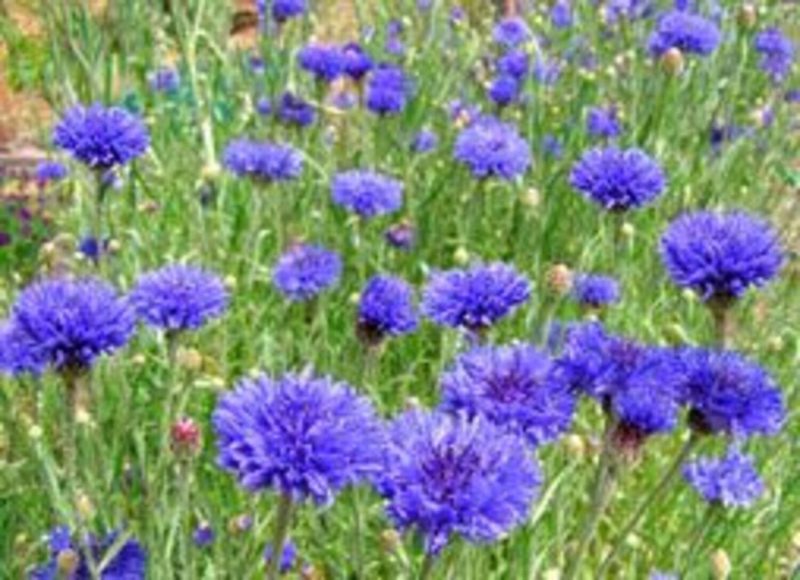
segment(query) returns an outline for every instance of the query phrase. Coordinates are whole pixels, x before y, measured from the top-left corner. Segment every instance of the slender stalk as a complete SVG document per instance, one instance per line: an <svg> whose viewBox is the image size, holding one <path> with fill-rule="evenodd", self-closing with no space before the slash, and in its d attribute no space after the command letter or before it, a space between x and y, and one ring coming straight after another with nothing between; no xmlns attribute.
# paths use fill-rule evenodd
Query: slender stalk
<svg viewBox="0 0 800 580"><path fill-rule="evenodd" d="M618 466L613 453L612 442L612 434L615 427L615 421L609 417L604 436L603 446L596 473L589 513L582 526L576 548L565 569L564 580L573 580L578 577L582 561L605 511L610 502L616 487Z"/></svg>
<svg viewBox="0 0 800 580"><path fill-rule="evenodd" d="M290 527L293 508L293 504L291 496L287 493L283 493L280 498L277 510L272 542L272 555L268 563L267 580L279 580L281 563L284 548Z"/></svg>
<svg viewBox="0 0 800 580"><path fill-rule="evenodd" d="M699 436L693 431L691 436L681 448L658 482L647 494L638 506L632 516L627 520L611 550L604 559L597 573L597 578L602 578L607 570L621 550L629 534L634 531L636 527L652 505L663 498L669 489L674 483L681 467L699 441Z"/></svg>
<svg viewBox="0 0 800 580"><path fill-rule="evenodd" d="M430 553L426 553L421 569L420 568L419 580L427 580L430 578L436 559L434 555Z"/></svg>
<svg viewBox="0 0 800 580"><path fill-rule="evenodd" d="M710 504L704 512L702 517L696 526L691 536L688 552L685 558L681 573L681 577L688 577L688 572L691 568L702 545L709 532L713 527L717 520L717 516L720 510L718 504Z"/></svg>
<svg viewBox="0 0 800 580"><path fill-rule="evenodd" d="M63 452L64 468L66 472L66 478L70 486L75 486L77 473L77 441L76 416L86 397L84 391L83 379L85 375L81 371L67 370L62 375L65 386L66 402L66 409L65 434Z"/></svg>
<svg viewBox="0 0 800 580"><path fill-rule="evenodd" d="M723 349L727 349L733 347L734 329L734 324L730 300L718 300L712 299L709 303L709 309L712 315L714 323L714 333L715 345Z"/></svg>

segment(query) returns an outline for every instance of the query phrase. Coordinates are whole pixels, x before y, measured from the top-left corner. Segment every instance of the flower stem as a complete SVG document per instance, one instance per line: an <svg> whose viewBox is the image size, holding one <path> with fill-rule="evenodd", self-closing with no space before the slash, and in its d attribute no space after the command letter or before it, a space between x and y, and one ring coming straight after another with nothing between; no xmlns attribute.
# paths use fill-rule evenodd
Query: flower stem
<svg viewBox="0 0 800 580"><path fill-rule="evenodd" d="M420 568L419 580L427 580L430 578L436 559L434 555L430 553L426 553L421 569Z"/></svg>
<svg viewBox="0 0 800 580"><path fill-rule="evenodd" d="M714 327L715 343L719 348L726 349L731 348L733 344L734 333L734 329L731 305L728 301L724 300L717 301L713 300L709 304L709 308L714 320Z"/></svg>
<svg viewBox="0 0 800 580"><path fill-rule="evenodd" d="M275 522L272 543L272 555L268 564L267 576L267 580L278 580L280 575L280 571L283 552L290 528L293 505L291 495L287 493L283 493L280 497Z"/></svg>
<svg viewBox="0 0 800 580"><path fill-rule="evenodd" d="M686 578L699 550L712 527L716 522L719 510L717 504L709 504L702 517L696 526L689 543L689 550L685 558L681 576Z"/></svg>
<svg viewBox="0 0 800 580"><path fill-rule="evenodd" d="M618 466L612 450L612 434L614 430L616 421L609 417L604 435L603 446L598 464L593 488L589 514L583 524L576 548L565 569L564 580L574 580L578 576L581 563L595 533L601 519L613 495L616 485Z"/></svg>
<svg viewBox="0 0 800 580"><path fill-rule="evenodd" d="M675 458L664 473L656 485L650 490L623 527L610 551L603 561L597 573L597 578L602 578L607 569L611 565L623 546L626 539L635 529L651 506L662 498L675 481L681 467L699 440L699 436L694 431L688 440L684 443Z"/></svg>

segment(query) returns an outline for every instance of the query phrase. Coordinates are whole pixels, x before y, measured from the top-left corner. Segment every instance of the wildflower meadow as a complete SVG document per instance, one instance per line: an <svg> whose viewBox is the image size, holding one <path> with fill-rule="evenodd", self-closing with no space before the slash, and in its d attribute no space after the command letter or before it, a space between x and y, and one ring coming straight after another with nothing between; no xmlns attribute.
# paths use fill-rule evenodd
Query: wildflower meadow
<svg viewBox="0 0 800 580"><path fill-rule="evenodd" d="M800 428L797 417L800 351L800 4L786 0L473 0L119 0L0 0L1 78L46 103L49 114L30 130L38 154L23 163L13 146L0 156L0 578L137 580L286 578L367 580L784 579L800 577ZM17 3L34 19L23 27Z"/></svg>

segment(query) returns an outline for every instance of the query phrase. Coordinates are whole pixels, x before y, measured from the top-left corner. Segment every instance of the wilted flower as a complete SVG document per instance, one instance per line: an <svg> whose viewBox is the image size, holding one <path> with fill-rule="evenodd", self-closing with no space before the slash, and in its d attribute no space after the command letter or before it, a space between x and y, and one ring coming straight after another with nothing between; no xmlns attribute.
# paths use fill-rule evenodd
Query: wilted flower
<svg viewBox="0 0 800 580"><path fill-rule="evenodd" d="M193 541L196 546L200 548L208 547L214 542L216 535L213 529L208 522L201 522L195 529L192 536Z"/></svg>
<svg viewBox="0 0 800 580"><path fill-rule="evenodd" d="M416 239L416 230L413 225L406 221L402 221L391 226L385 231L384 236L387 242L394 247L403 250L409 250L414 246Z"/></svg>
<svg viewBox="0 0 800 580"><path fill-rule="evenodd" d="M304 244L295 244L280 257L273 270L273 282L279 291L292 301L304 301L312 298L321 292L335 285L341 276L342 268L342 262L338 254L319 246Z"/></svg>
<svg viewBox="0 0 800 580"><path fill-rule="evenodd" d="M778 274L783 264L783 255L777 235L765 221L742 212L719 213L706 211L685 214L674 221L662 235L660 247L662 260L671 278L679 287L693 289L705 300L717 299L728 300L741 297L750 287L762 287Z"/></svg>
<svg viewBox="0 0 800 580"><path fill-rule="evenodd" d="M505 432L480 416L470 419L462 415L452 416L436 412L408 411L393 422L379 487L387 502L387 511L393 521L401 530L414 528L424 537L426 552L435 555L443 549L455 533L471 542L484 543L495 541L526 521L530 507L537 495L542 480L538 466L520 437Z"/></svg>
<svg viewBox="0 0 800 580"><path fill-rule="evenodd" d="M199 452L201 445L201 433L200 428L196 421L188 417L184 417L176 421L170 428L170 439L172 451L183 457L190 457L195 455Z"/></svg>
<svg viewBox="0 0 800 580"><path fill-rule="evenodd" d="M55 128L53 134L53 141L56 146L68 152L76 159L93 169L100 171L123 165L142 155L148 147L150 142L148 131L140 119L123 109L116 107L107 108L100 104L94 104L89 106L77 105L67 110Z"/></svg>
<svg viewBox="0 0 800 580"><path fill-rule="evenodd" d="M370 402L357 394L350 386L324 378L316 378L289 374L275 379L262 375L254 379L243 379L233 391L222 396L212 416L212 421L217 437L220 466L234 474L245 489L256 492L272 488L296 501L311 499L320 504L330 504L339 490L348 485L357 484L374 477L381 471L381 459L384 441L383 429Z"/></svg>
<svg viewBox="0 0 800 580"><path fill-rule="evenodd" d="M617 212L638 208L652 202L665 188L665 176L657 162L638 149L622 150L616 147L610 147L603 149L593 149L587 152L583 156L573 167L569 183L587 199L601 206L605 210Z"/></svg>
<svg viewBox="0 0 800 580"><path fill-rule="evenodd" d="M458 357L454 365L443 374L440 380L443 410L450 412L464 411L470 415L482 415L503 429L521 435L532 445L537 446L554 440L570 427L575 407L575 396L559 370L549 357L532 346L523 344L496 347L492 346L477 347Z"/></svg>

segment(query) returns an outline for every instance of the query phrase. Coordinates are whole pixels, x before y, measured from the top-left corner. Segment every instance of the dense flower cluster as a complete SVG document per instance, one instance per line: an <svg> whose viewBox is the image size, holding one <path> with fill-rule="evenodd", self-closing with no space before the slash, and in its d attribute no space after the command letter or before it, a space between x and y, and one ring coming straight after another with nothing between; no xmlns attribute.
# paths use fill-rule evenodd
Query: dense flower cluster
<svg viewBox="0 0 800 580"><path fill-rule="evenodd" d="M107 108L100 104L94 104L89 106L77 105L68 110L54 129L53 142L59 148L69 152L71 156L93 169L104 170L123 165L144 154L150 143L149 133L139 118L123 109L116 107Z"/></svg>
<svg viewBox="0 0 800 580"><path fill-rule="evenodd" d="M220 466L234 474L245 489L254 492L271 489L290 496L296 501L312 499L319 504L331 504L337 492L348 485L358 484L375 477L381 471L384 440L383 428L368 400L358 395L346 384L333 382L329 379L290 375L273 379L263 375L253 379L242 380L233 391L222 396L212 416L212 420L217 439Z"/></svg>
<svg viewBox="0 0 800 580"><path fill-rule="evenodd" d="M683 473L685 480L708 502L714 504L720 504L726 507L748 507L764 493L764 485L755 467L751 458L743 454L739 449L731 447L725 456L717 458L702 458L684 466Z"/></svg>
<svg viewBox="0 0 800 580"><path fill-rule="evenodd" d="M138 316L148 324L169 331L176 331L200 328L210 320L221 316L228 304L228 294L221 279L217 275L197 267L175 264L142 275L130 295L130 300Z"/></svg>
<svg viewBox="0 0 800 580"><path fill-rule="evenodd" d="M479 265L467 270L450 270L433 274L424 289L423 295L422 312L429 318L440 325L478 331L491 326L528 300L531 291L529 282L512 267L502 263L494 263L487 265Z"/></svg>
<svg viewBox="0 0 800 580"><path fill-rule="evenodd" d="M303 159L299 152L290 146L270 143L253 141L248 139L236 139L228 144L223 154L223 163L231 172L240 177L249 177L257 181L272 182L287 181L295 179L301 174L303 167Z"/></svg>
<svg viewBox="0 0 800 580"><path fill-rule="evenodd" d="M341 276L342 268L342 262L338 254L319 246L304 244L296 244L280 257L273 270L273 282L279 291L292 301L305 301L314 297L323 291L335 285Z"/></svg>
<svg viewBox="0 0 800 580"><path fill-rule="evenodd" d="M739 298L750 288L763 286L777 275L783 263L783 255L777 235L766 222L742 212L719 213L706 211L683 214L671 224L662 236L660 248L662 260L672 280L679 286L694 290L705 300Z"/></svg>
<svg viewBox="0 0 800 580"><path fill-rule="evenodd" d="M531 164L530 146L519 134L516 127L491 117L482 117L463 130L455 141L454 158L468 167L475 178L482 179L493 177L509 180L519 177L527 171Z"/></svg>
<svg viewBox="0 0 800 580"><path fill-rule="evenodd" d="M331 185L332 198L335 203L365 218L371 218L381 215L392 213L400 209L403 202L403 184L400 182L376 172L364 170L351 170L336 175L333 179Z"/></svg>
<svg viewBox="0 0 800 580"><path fill-rule="evenodd" d="M452 416L435 412L411 411L397 418L390 427L389 442L379 487L387 502L387 512L400 529L414 528L423 535L427 553L437 554L445 547L452 535L457 534L472 542L493 542L524 522L541 484L541 477L538 466L528 454L523 440L512 434L508 434L481 417L469 419L462 415Z"/></svg>
<svg viewBox="0 0 800 580"><path fill-rule="evenodd" d="M637 149L621 150L615 146L602 149L593 149L587 152L583 156L573 167L570 178L571 185L589 200L609 211L625 211L647 205L663 192L666 184L666 178L658 163L643 152Z"/></svg>
<svg viewBox="0 0 800 580"><path fill-rule="evenodd" d="M570 427L575 407L575 396L564 376L549 357L532 346L523 344L495 347L478 347L460 356L454 365L443 374L440 382L442 393L442 408L449 412L463 411L472 416L481 414L502 428L523 436L530 444L537 446L554 440Z"/></svg>

